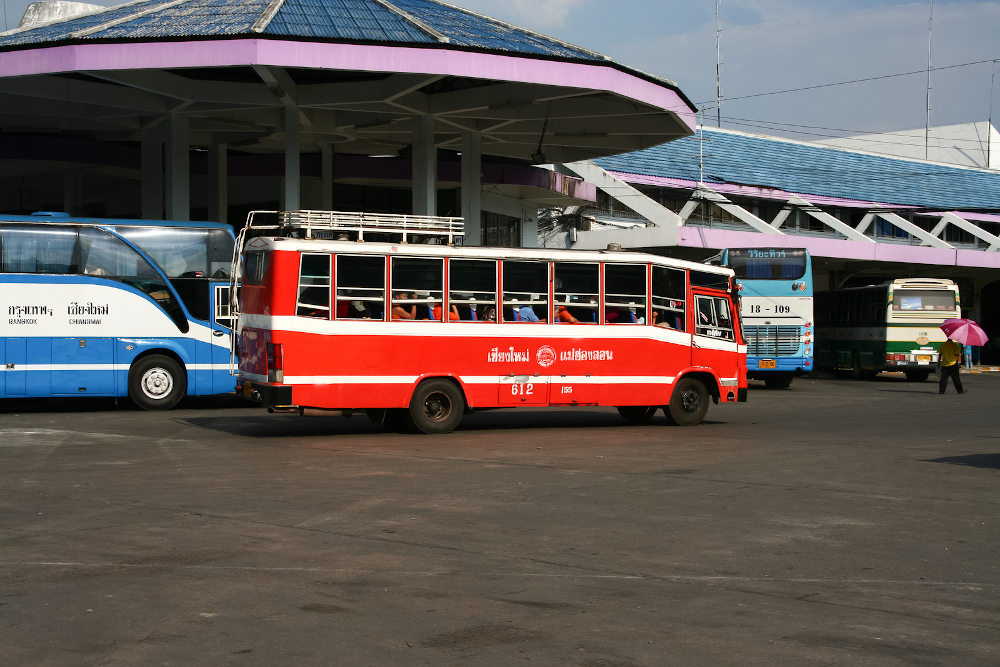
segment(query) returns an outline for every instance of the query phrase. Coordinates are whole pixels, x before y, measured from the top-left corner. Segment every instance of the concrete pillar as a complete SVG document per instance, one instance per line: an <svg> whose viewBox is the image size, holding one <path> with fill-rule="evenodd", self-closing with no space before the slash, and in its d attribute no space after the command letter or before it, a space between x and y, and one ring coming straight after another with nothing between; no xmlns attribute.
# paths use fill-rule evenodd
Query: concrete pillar
<svg viewBox="0 0 1000 667"><path fill-rule="evenodd" d="M465 232L464 245L482 245L481 225L482 173L481 137L478 133L466 132L462 138L461 173L461 214L464 219L464 226Z"/></svg>
<svg viewBox="0 0 1000 667"><path fill-rule="evenodd" d="M321 204L322 210L334 210L333 199L333 189L335 176L334 169L334 144L320 144L321 168Z"/></svg>
<svg viewBox="0 0 1000 667"><path fill-rule="evenodd" d="M163 145L160 127L155 126L147 126L141 130L141 218L154 220L163 218Z"/></svg>
<svg viewBox="0 0 1000 667"><path fill-rule="evenodd" d="M81 171L77 169L71 169L64 172L64 188L62 210L72 215L79 215L83 213L82 209L83 199L82 195L83 189L83 175Z"/></svg>
<svg viewBox="0 0 1000 667"><path fill-rule="evenodd" d="M219 222L228 222L228 144L220 143L210 146L208 154L209 174L209 218Z"/></svg>
<svg viewBox="0 0 1000 667"><path fill-rule="evenodd" d="M285 142L284 148L285 154L285 171L283 206L283 210L297 210L301 208L301 150L299 134L299 111L296 105L285 105L284 110Z"/></svg>
<svg viewBox="0 0 1000 667"><path fill-rule="evenodd" d="M412 189L412 213L418 215L436 215L436 176L437 158L433 132L434 124L433 117L424 115L417 118L413 142L411 175Z"/></svg>
<svg viewBox="0 0 1000 667"><path fill-rule="evenodd" d="M166 159L166 219L186 221L190 219L190 168L189 145L189 122L186 115L175 112L167 114L166 145L165 155Z"/></svg>

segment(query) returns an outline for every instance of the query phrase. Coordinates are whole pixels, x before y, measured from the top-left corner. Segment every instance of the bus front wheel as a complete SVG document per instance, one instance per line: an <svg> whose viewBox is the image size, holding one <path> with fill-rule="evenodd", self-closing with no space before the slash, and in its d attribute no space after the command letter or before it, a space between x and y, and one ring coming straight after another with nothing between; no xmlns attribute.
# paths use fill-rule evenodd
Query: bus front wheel
<svg viewBox="0 0 1000 667"><path fill-rule="evenodd" d="M415 430L428 434L440 434L449 433L457 427L462 418L465 408L464 397L458 387L450 381L442 379L431 379L421 383L414 392L406 416L409 423Z"/></svg>
<svg viewBox="0 0 1000 667"><path fill-rule="evenodd" d="M655 414L658 408L655 406L621 406L616 408L622 418L627 422L631 424L644 424L650 421Z"/></svg>
<svg viewBox="0 0 1000 667"><path fill-rule="evenodd" d="M708 392L705 386L701 381L691 378L681 378L675 387L669 404L664 409L665 415L670 423L679 426L691 426L701 423L708 409Z"/></svg>
<svg viewBox="0 0 1000 667"><path fill-rule="evenodd" d="M186 378L183 368L172 358L162 355L152 355L142 358L133 363L129 373L128 388L129 397L141 408L147 410L166 410L174 407L186 393Z"/></svg>

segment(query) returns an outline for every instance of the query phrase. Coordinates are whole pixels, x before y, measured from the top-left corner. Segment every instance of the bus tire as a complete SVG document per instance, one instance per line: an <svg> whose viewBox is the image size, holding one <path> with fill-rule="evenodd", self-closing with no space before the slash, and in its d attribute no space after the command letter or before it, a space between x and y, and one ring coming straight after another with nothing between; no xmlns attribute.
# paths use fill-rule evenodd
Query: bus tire
<svg viewBox="0 0 1000 667"><path fill-rule="evenodd" d="M134 362L130 368L128 382L128 393L133 402L139 407L145 410L165 410L173 408L186 393L186 375L182 366L171 357L153 354L142 358Z"/></svg>
<svg viewBox="0 0 1000 667"><path fill-rule="evenodd" d="M664 407L664 413L667 419L671 424L679 426L692 426L701 423L708 409L708 403L709 399L708 392L703 382L692 378L682 378L677 382L668 405Z"/></svg>
<svg viewBox="0 0 1000 667"><path fill-rule="evenodd" d="M617 410L621 417L627 422L631 424L644 424L649 422L655 414L657 410L657 406L618 406Z"/></svg>
<svg viewBox="0 0 1000 667"><path fill-rule="evenodd" d="M780 372L768 375L765 379L765 386L769 389L788 389L792 383L794 376L792 373Z"/></svg>
<svg viewBox="0 0 1000 667"><path fill-rule="evenodd" d="M853 378L861 380L869 380L874 379L876 372L875 370L867 370L863 368L861 360L861 353L857 350L852 351L852 364Z"/></svg>
<svg viewBox="0 0 1000 667"><path fill-rule="evenodd" d="M449 433L457 427L463 416L465 409L465 402L462 392L453 382L443 379L429 379L421 383L414 392L406 416L409 423L415 430L428 434L440 434Z"/></svg>

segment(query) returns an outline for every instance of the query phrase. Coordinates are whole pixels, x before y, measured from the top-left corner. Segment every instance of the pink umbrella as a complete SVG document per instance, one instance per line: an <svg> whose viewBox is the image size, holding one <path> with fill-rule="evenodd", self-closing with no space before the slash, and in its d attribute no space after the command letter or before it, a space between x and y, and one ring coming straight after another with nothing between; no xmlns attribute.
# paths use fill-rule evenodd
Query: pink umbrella
<svg viewBox="0 0 1000 667"><path fill-rule="evenodd" d="M965 318L952 318L944 321L940 326L948 338L966 345L979 346L983 345L988 341L988 337L984 330L973 320Z"/></svg>

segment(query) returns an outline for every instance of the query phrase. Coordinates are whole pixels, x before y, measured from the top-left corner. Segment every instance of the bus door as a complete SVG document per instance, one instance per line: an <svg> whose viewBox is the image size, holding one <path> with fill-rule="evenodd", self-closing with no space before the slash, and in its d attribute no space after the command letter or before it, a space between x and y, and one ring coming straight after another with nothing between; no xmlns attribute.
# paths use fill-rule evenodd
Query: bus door
<svg viewBox="0 0 1000 667"><path fill-rule="evenodd" d="M210 312L211 318L210 359L206 362L211 364L212 393L221 393L233 391L235 387L235 378L229 373L230 353L230 335L231 329L235 324L231 315L230 292L230 284L228 280L208 283L211 294Z"/></svg>
<svg viewBox="0 0 1000 667"><path fill-rule="evenodd" d="M3 379L2 387L4 395L11 396L25 395L27 384L27 339L23 337L0 338L0 360L4 366L0 369Z"/></svg>
<svg viewBox="0 0 1000 667"><path fill-rule="evenodd" d="M736 378L739 374L736 336L734 329L734 321L729 297L695 293L694 298L694 306L692 313L694 320L692 343L692 366L713 368L720 378Z"/></svg>

